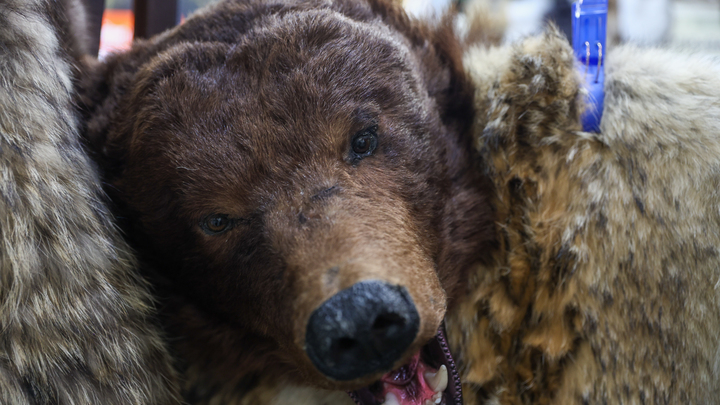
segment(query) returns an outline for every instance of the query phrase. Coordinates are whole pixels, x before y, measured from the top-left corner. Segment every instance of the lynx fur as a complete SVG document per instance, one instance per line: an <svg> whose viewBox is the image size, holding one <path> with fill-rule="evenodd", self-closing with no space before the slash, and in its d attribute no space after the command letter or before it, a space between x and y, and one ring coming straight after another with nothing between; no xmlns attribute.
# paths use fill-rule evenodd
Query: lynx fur
<svg viewBox="0 0 720 405"><path fill-rule="evenodd" d="M552 28L545 34L508 47L475 46L466 53L465 64L476 85L475 145L483 167L496 185L497 243L494 266L477 268L469 280L467 297L448 315L449 335L463 368L465 404L714 404L720 402L720 96L720 61L706 56L626 46L611 50L607 58L606 96L600 134L583 132L578 117L582 110L582 68L578 69L568 42Z"/></svg>

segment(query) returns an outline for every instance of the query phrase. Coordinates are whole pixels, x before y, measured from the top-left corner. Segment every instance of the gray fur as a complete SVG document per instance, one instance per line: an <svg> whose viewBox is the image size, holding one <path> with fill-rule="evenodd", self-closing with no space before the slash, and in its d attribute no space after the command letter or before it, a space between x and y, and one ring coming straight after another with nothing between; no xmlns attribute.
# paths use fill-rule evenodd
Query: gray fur
<svg viewBox="0 0 720 405"><path fill-rule="evenodd" d="M176 404L174 377L167 352L157 330L148 320L152 310L146 284L135 274L135 260L113 224L104 202L96 172L79 143L76 116L72 103L75 59L82 54L82 25L71 24L67 16L82 16L80 3L69 1L62 4L49 0L1 0L0 5L0 404Z"/></svg>

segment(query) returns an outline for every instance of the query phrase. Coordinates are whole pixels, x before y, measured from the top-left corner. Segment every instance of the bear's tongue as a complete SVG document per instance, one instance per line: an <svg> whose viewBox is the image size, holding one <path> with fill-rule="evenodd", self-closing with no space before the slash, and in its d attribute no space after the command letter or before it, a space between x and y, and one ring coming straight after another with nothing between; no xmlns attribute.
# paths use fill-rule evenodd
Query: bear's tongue
<svg viewBox="0 0 720 405"><path fill-rule="evenodd" d="M448 347L442 326L436 336L419 352L414 355L407 364L382 376L378 381L367 387L349 393L352 399L359 405L462 405L462 396L459 377L451 354Z"/></svg>

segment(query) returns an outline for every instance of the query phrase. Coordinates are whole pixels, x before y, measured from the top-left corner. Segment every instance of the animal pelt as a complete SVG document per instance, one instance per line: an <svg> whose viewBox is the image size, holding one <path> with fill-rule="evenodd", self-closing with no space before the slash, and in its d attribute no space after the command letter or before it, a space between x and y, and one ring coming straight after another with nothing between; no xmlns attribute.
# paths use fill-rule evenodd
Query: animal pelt
<svg viewBox="0 0 720 405"><path fill-rule="evenodd" d="M135 272L135 259L111 220L95 169L79 143L78 120L72 101L77 72L74 67L84 52L82 8L76 1L26 0L2 0L0 4L0 404L165 404L178 403L170 359L158 330L150 321L151 309L147 286Z"/></svg>
<svg viewBox="0 0 720 405"><path fill-rule="evenodd" d="M611 50L607 58L606 96L600 134L582 132L578 117L583 109L581 77L567 40L552 29L545 34L506 48L477 46L466 53L465 64L476 85L475 149L496 189L494 205L499 246L493 265L476 269L469 279L467 297L447 318L449 339L462 364L465 404L720 404L720 173L720 61L704 56L625 46Z"/></svg>

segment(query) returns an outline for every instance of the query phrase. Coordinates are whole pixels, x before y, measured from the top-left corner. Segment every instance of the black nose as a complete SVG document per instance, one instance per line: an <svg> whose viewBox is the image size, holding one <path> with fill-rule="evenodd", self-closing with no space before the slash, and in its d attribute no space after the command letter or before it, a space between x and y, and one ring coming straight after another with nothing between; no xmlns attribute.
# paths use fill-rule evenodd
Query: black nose
<svg viewBox="0 0 720 405"><path fill-rule="evenodd" d="M351 380L382 370L388 371L414 340L419 330L419 316L410 295L404 287L391 285L379 280L370 280L357 283L331 297L312 313L308 323L306 335L306 352L317 369L330 378L341 381Z"/></svg>

